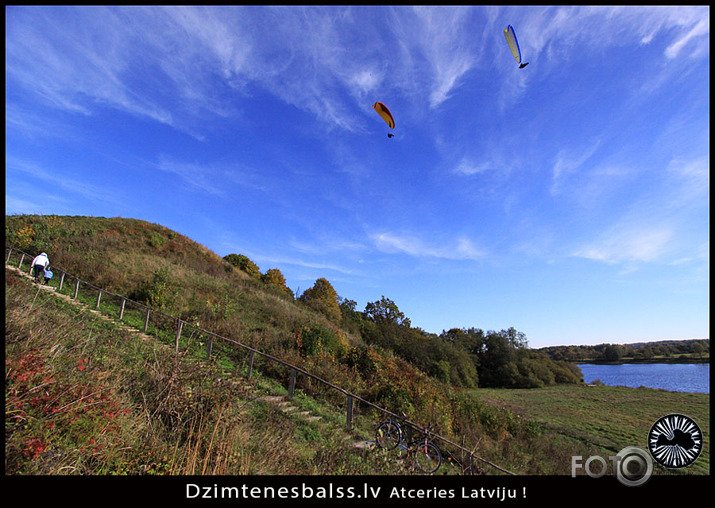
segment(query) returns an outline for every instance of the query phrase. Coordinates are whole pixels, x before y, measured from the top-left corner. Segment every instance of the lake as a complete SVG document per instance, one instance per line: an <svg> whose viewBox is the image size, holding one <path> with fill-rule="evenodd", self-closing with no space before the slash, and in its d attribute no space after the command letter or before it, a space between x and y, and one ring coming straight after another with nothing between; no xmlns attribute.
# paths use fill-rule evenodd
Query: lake
<svg viewBox="0 0 715 508"><path fill-rule="evenodd" d="M709 393L709 363L707 364L629 364L613 365L579 364L586 383L591 383L596 380L600 380L604 384L609 386L644 387L663 389L676 392Z"/></svg>

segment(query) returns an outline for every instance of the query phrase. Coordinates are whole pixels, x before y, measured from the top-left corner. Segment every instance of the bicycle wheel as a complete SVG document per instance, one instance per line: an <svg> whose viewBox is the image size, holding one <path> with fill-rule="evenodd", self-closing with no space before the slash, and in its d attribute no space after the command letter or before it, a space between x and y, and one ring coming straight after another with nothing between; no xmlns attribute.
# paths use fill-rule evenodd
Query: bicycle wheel
<svg viewBox="0 0 715 508"><path fill-rule="evenodd" d="M388 420L380 423L378 426L376 433L376 441L379 447L390 450L395 448L400 442L402 438L402 434L400 426L396 423Z"/></svg>
<svg viewBox="0 0 715 508"><path fill-rule="evenodd" d="M422 441L415 447L415 462L418 468L427 473L432 473L437 471L441 465L442 458L441 453L437 447L433 443L428 441L426 442Z"/></svg>

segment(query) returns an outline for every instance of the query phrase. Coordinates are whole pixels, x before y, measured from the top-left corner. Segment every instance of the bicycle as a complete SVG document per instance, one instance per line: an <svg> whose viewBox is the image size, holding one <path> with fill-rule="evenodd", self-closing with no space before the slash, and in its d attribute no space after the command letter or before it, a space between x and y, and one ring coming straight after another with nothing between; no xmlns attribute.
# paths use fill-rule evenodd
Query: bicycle
<svg viewBox="0 0 715 508"><path fill-rule="evenodd" d="M442 461L442 456L439 449L429 438L431 431L432 423L422 429L405 422L390 418L379 423L376 432L376 441L378 446L390 450L399 447L401 451L405 451L409 454L414 452L414 461L418 468L427 473L434 473L440 468ZM413 438L414 430L425 437L420 436Z"/></svg>

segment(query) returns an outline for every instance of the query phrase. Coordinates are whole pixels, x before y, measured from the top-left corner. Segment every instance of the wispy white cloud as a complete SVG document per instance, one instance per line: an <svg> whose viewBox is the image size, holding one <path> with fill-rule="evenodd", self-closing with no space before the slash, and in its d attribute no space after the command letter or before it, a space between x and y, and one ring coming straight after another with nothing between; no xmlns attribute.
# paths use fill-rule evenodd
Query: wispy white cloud
<svg viewBox="0 0 715 508"><path fill-rule="evenodd" d="M56 196L61 200L68 200L66 192L94 202L109 203L120 207L125 205L116 193L108 192L105 188L72 178L67 173L54 171L34 162L11 158L7 162L7 170L21 172L41 182L41 187L34 189L35 192L42 190L47 198Z"/></svg>
<svg viewBox="0 0 715 508"><path fill-rule="evenodd" d="M709 41L709 10L696 12L689 11L683 20L681 26L685 29L684 33L680 32L675 36L679 37L667 47L665 51L665 56L671 59L676 58L686 47L690 42L692 47L691 54L697 54L703 51L708 51ZM695 22L694 17L699 20Z"/></svg>
<svg viewBox="0 0 715 508"><path fill-rule="evenodd" d="M34 198L26 199L22 199L15 196L6 197L5 205L6 207L6 214L46 214L57 213L56 204L47 204L47 200L41 200Z"/></svg>
<svg viewBox="0 0 715 508"><path fill-rule="evenodd" d="M483 250L474 245L472 241L465 237L462 237L448 243L436 245L433 243L427 243L415 236L398 235L391 233L380 233L372 235L372 239L377 249L384 252L391 253L403 253L415 257L436 258L454 260L478 260L483 259L486 254Z"/></svg>
<svg viewBox="0 0 715 508"><path fill-rule="evenodd" d="M700 245L708 240L706 233L699 229L703 219L703 213L709 206L707 197L709 193L709 164L707 156L690 160L676 160L671 162L650 188L634 194L628 206L607 226L591 240L575 250L574 256L615 264L635 265L654 262L672 264L683 259L702 259L699 253ZM693 232L689 224L696 221L696 228Z"/></svg>
<svg viewBox="0 0 715 508"><path fill-rule="evenodd" d="M153 166L157 169L176 175L189 186L215 196L225 196L233 193L236 185L261 190L265 188L255 175L248 169L238 167L236 163L231 164L216 162L186 162L174 159L165 155L160 155L158 162Z"/></svg>
<svg viewBox="0 0 715 508"><path fill-rule="evenodd" d="M208 168L206 164L202 164L172 161L163 156L157 165L157 169L173 174L177 176L188 185L207 193L217 196L221 196L225 194L227 188L224 184L224 180Z"/></svg>
<svg viewBox="0 0 715 508"><path fill-rule="evenodd" d="M594 242L576 251L574 256L612 264L626 264L656 261L666 252L673 237L673 230L668 226L644 225L640 223L632 223L624 222L616 225L604 233Z"/></svg>
<svg viewBox="0 0 715 508"><path fill-rule="evenodd" d="M446 101L459 85L461 78L475 66L474 46L472 42L470 21L472 17L469 7L455 7L449 8L430 6L414 8L413 13L417 21L416 26L410 28L411 34L406 37L428 63L431 75L429 77L430 82L429 101L430 107L434 108Z"/></svg>
<svg viewBox="0 0 715 508"><path fill-rule="evenodd" d="M263 265L307 268L311 269L312 273L325 271L347 275L357 275L356 269L348 266L331 263L320 262L313 259L307 261L292 254L284 256L278 256L261 252L253 252L249 250L245 254Z"/></svg>
<svg viewBox="0 0 715 508"><path fill-rule="evenodd" d="M288 242L288 246L293 252L297 252L304 255L307 254L313 257L318 257L327 255L332 256L336 254L344 255L346 253L353 255L366 252L367 246L364 244L350 239L338 238L333 234L328 236L323 235L319 242L310 243L304 240L292 240Z"/></svg>
<svg viewBox="0 0 715 508"><path fill-rule="evenodd" d="M447 99L473 64L467 37L468 8L349 8L279 7L269 8L176 6L172 7L66 7L33 9L13 8L8 11L7 75L36 95L67 111L91 114L100 104L192 132L191 120L205 113L216 115L237 114L230 98L232 93L248 94L251 84L257 85L296 107L308 111L331 126L357 131L378 90L388 94L413 93L416 81L430 86L429 100L433 108ZM399 29L392 21L400 19Z"/></svg>
<svg viewBox="0 0 715 508"><path fill-rule="evenodd" d="M498 9L496 19L515 24L524 58L533 63L529 72L509 73L509 79L504 81L500 89L499 104L503 110L520 102L534 85L550 75L560 75L565 65L574 62L586 62L614 48L629 47L635 49L656 44L665 46L662 61L657 59L650 62L651 73L644 77L642 89L655 89L670 76L683 70L671 70L672 63L680 64L678 56L699 56L709 51L709 6L582 6L528 7L521 6ZM503 70L514 70L504 62L499 67ZM534 66L539 68L538 79L532 75Z"/></svg>
<svg viewBox="0 0 715 508"><path fill-rule="evenodd" d="M520 8L517 16L520 21L519 30L523 35L524 45L527 49L539 54L544 52L552 56L563 55L565 51L578 51L586 53L614 45L623 45L633 41L643 45L650 44L659 36L664 36L672 39L664 55L670 57L689 40L709 33L709 8L705 6L559 6L548 8Z"/></svg>
<svg viewBox="0 0 715 508"><path fill-rule="evenodd" d="M172 114L132 85L130 70L146 63L151 53L146 51L137 55L131 51L139 41L142 32L131 30L132 25L125 22L117 11L101 8L90 9L61 7L51 8L11 9L8 13L8 35L12 43L7 45L7 74L10 79L18 81L26 89L56 106L71 112L90 114L98 106L107 105L136 115L148 117L161 123L172 124Z"/></svg>
<svg viewBox="0 0 715 508"><path fill-rule="evenodd" d="M11 102L7 104L5 109L6 113L5 119L6 130L9 136L18 135L25 139L37 139L50 137L54 139L60 138L65 142L70 142L77 137L77 131L70 125L40 111L20 105L16 103Z"/></svg>
<svg viewBox="0 0 715 508"><path fill-rule="evenodd" d="M488 161L475 162L464 156L453 170L454 173L466 176L469 176L486 172L493 168L495 164Z"/></svg>
<svg viewBox="0 0 715 508"><path fill-rule="evenodd" d="M600 143L596 140L592 145L579 150L573 149L562 149L557 153L555 162L552 171L552 183L550 191L553 196L562 192L566 182L569 178L583 169L583 165L595 154L599 147Z"/></svg>
<svg viewBox="0 0 715 508"><path fill-rule="evenodd" d="M230 99L233 93L250 93L252 83L340 129L359 130L377 92L391 96L399 94L412 100L423 96L431 109L441 105L459 89L465 76L475 68L484 50L481 43L485 27L474 27L475 8L464 6L431 6L386 8L354 7L213 7L191 6L153 7L108 7L10 8L7 12L7 76L48 101L69 111L90 114L101 104L200 135L194 122L205 114L218 115L238 114ZM695 8L581 7L560 7L548 9L523 8L515 12L524 49L533 54L594 49L605 44L621 44L624 37L636 37L647 43L666 30L672 39L665 54L671 59L692 45L701 48L709 33L709 11ZM499 17L487 8L494 24ZM162 93L149 92L157 86Z"/></svg>
<svg viewBox="0 0 715 508"><path fill-rule="evenodd" d="M339 274L359 277L361 275L355 265L348 262L342 264L338 261L345 258L340 254L349 249L349 245L311 245L306 242L280 242L280 245L268 248L264 245L258 245L244 239L238 240L235 234L226 230L224 225L211 223L210 227L216 229L215 236L219 238L218 243L222 252L231 253L239 253L245 255L257 263L263 272L267 269L273 267L310 269L304 272L312 274L330 272L326 275L332 276ZM311 275L299 275L299 279L310 279ZM358 250L362 250L360 246L356 246Z"/></svg>
<svg viewBox="0 0 715 508"><path fill-rule="evenodd" d="M707 206L709 195L709 176L710 172L709 159L708 155L691 159L676 159L671 162L666 170L672 184L670 188L673 195L671 206L678 207Z"/></svg>

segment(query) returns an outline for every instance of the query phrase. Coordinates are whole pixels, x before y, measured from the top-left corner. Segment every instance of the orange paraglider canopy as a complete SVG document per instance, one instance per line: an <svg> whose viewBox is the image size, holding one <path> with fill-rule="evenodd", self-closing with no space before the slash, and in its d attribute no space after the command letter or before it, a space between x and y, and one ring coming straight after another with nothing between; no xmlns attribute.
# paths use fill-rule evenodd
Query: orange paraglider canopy
<svg viewBox="0 0 715 508"><path fill-rule="evenodd" d="M388 108L381 102L377 101L373 106L375 110L384 120L390 128L394 128L395 124L394 119Z"/></svg>

